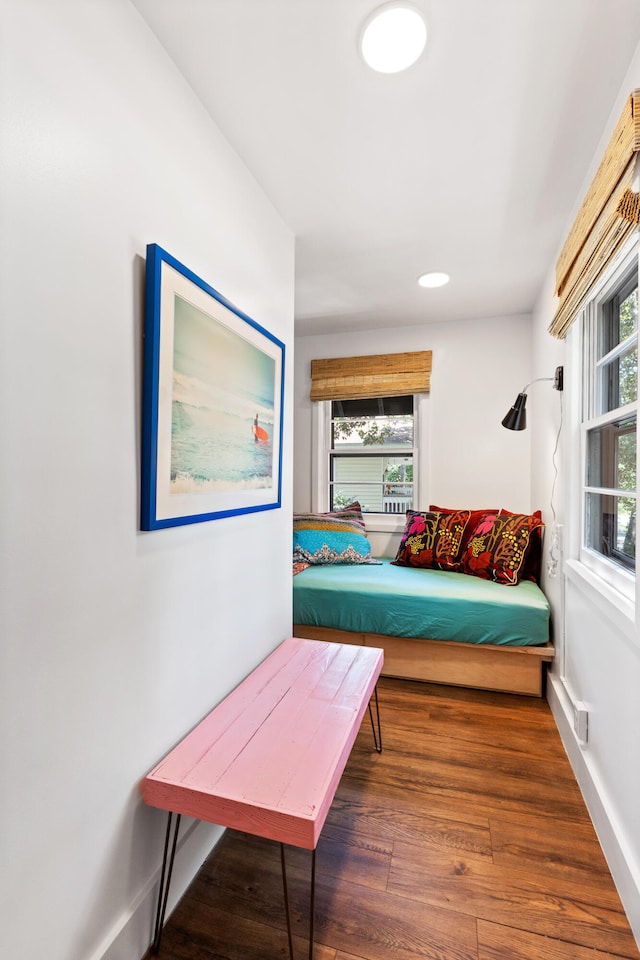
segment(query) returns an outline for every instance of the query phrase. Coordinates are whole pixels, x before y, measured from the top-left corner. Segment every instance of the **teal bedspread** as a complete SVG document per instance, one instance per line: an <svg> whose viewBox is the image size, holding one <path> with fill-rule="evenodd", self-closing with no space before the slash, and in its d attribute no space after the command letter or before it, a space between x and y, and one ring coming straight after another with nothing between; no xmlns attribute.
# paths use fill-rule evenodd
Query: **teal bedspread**
<svg viewBox="0 0 640 960"><path fill-rule="evenodd" d="M394 566L385 558L381 565L338 565L312 566L293 577L293 624L320 626L354 632L367 632L391 636L501 645L541 645L549 640L549 604L541 589L531 581L523 581L515 586L507 586L460 573Z"/></svg>

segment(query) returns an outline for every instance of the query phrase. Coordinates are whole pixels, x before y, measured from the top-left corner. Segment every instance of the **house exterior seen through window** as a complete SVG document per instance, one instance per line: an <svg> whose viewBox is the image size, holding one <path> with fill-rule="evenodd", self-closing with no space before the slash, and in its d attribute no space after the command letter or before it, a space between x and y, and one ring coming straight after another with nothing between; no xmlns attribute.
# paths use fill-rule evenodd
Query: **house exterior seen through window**
<svg viewBox="0 0 640 960"><path fill-rule="evenodd" d="M585 470L583 547L631 573L636 569L637 445L638 300L638 266L635 258L632 268L616 279L606 292L588 306L585 319L584 390L584 432Z"/></svg>
<svg viewBox="0 0 640 960"><path fill-rule="evenodd" d="M353 400L331 401L331 416L329 462L329 502L331 511L358 500L364 513L402 514L413 506L414 490L414 396L401 396Z"/></svg>

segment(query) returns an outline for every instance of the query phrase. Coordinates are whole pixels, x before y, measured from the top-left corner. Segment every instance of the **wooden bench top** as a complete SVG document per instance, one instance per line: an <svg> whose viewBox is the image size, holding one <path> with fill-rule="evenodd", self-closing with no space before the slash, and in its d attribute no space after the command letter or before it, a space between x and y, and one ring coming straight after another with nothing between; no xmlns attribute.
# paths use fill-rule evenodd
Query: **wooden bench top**
<svg viewBox="0 0 640 960"><path fill-rule="evenodd" d="M149 773L140 784L141 797L152 806L309 849L314 849L383 664L383 650L324 641L289 638L277 648Z"/></svg>

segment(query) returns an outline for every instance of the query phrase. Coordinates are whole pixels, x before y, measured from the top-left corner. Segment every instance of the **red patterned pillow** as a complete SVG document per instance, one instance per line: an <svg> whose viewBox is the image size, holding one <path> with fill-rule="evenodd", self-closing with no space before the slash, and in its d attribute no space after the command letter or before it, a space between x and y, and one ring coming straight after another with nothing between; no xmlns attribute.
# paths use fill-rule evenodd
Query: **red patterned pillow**
<svg viewBox="0 0 640 960"><path fill-rule="evenodd" d="M477 526L487 514L496 514L500 512L498 507L494 509L470 510L470 518L463 535L460 551L458 569L462 569L462 559L465 555L468 544ZM438 507L440 506L430 505L429 510L448 514L460 512L456 509Z"/></svg>
<svg viewBox="0 0 640 960"><path fill-rule="evenodd" d="M398 565L447 570L454 570L458 568L461 543L464 532L469 520L470 511L464 510L448 513L407 511L405 527L394 563Z"/></svg>
<svg viewBox="0 0 640 960"><path fill-rule="evenodd" d="M530 515L534 518L539 521L539 525L532 530L529 545L527 549L520 579L527 579L539 584L541 577L542 548L544 525L542 521L542 512L539 510ZM506 515L515 515L502 507L499 512Z"/></svg>
<svg viewBox="0 0 640 960"><path fill-rule="evenodd" d="M543 526L542 521L534 516L513 514L502 512L495 515L488 514L477 526L470 539L462 563L462 571L478 577L509 585L516 585L523 577L526 557L534 536Z"/></svg>
<svg viewBox="0 0 640 960"><path fill-rule="evenodd" d="M521 572L520 579L528 579L539 584L541 575L542 543L543 523L537 529L533 530L529 546L526 552L525 561ZM463 569L463 559L466 555L469 542L474 534L477 526L488 515L506 514L512 515L510 511L503 508L491 508L493 509L470 510L470 518L464 533L460 551L460 561L458 569L462 572L468 572ZM445 513L453 513L458 511L450 508L444 508L434 505L430 505L429 510ZM531 516L542 522L542 512L537 510Z"/></svg>

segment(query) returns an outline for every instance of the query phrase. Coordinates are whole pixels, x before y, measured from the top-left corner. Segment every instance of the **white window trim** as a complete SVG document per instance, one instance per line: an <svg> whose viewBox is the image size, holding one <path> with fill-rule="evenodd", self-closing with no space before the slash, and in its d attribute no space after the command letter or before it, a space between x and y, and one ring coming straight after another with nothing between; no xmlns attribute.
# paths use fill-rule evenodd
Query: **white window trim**
<svg viewBox="0 0 640 960"><path fill-rule="evenodd" d="M603 612L607 620L612 623L628 637L634 644L639 642L635 628L636 612L636 604L633 600L619 592L600 576L580 561L570 560L566 563L565 570L567 578L586 594L592 604L596 598L596 604Z"/></svg>
<svg viewBox="0 0 640 960"><path fill-rule="evenodd" d="M326 512L329 508L329 462L331 415L331 401L319 401L312 404L312 456L311 461L312 481L312 511L317 512ZM414 435L415 441L413 451L414 503L428 502L425 493L429 485L427 481L429 460L428 454L429 426L429 415L430 411L428 394L416 394L414 406ZM367 529L373 532L392 533L401 533L405 525L405 515L369 513L365 515Z"/></svg>
<svg viewBox="0 0 640 960"><path fill-rule="evenodd" d="M640 597L640 578L637 574L638 563L634 574L585 546L585 526L584 505L587 429L599 419L606 421L612 417L608 414L585 421L584 415L589 397L593 395L594 384L590 382L595 370L595 363L589 362L588 381L585 376L584 365L588 360L584 342L584 319L587 312L594 309L607 298L625 273L632 267L634 260L640 272L640 245L636 234L626 245L620 255L592 291L575 324L580 336L568 337L569 343L573 343L571 362L580 375L576 378L579 394L574 396L575 424L573 447L576 454L572 459L576 467L568 475L568 501L570 521L575 533L571 538L572 554L566 565L566 573L569 579L581 583L599 595L606 607L622 612L625 622L635 622L637 602ZM621 409L632 412L638 408L638 401Z"/></svg>

